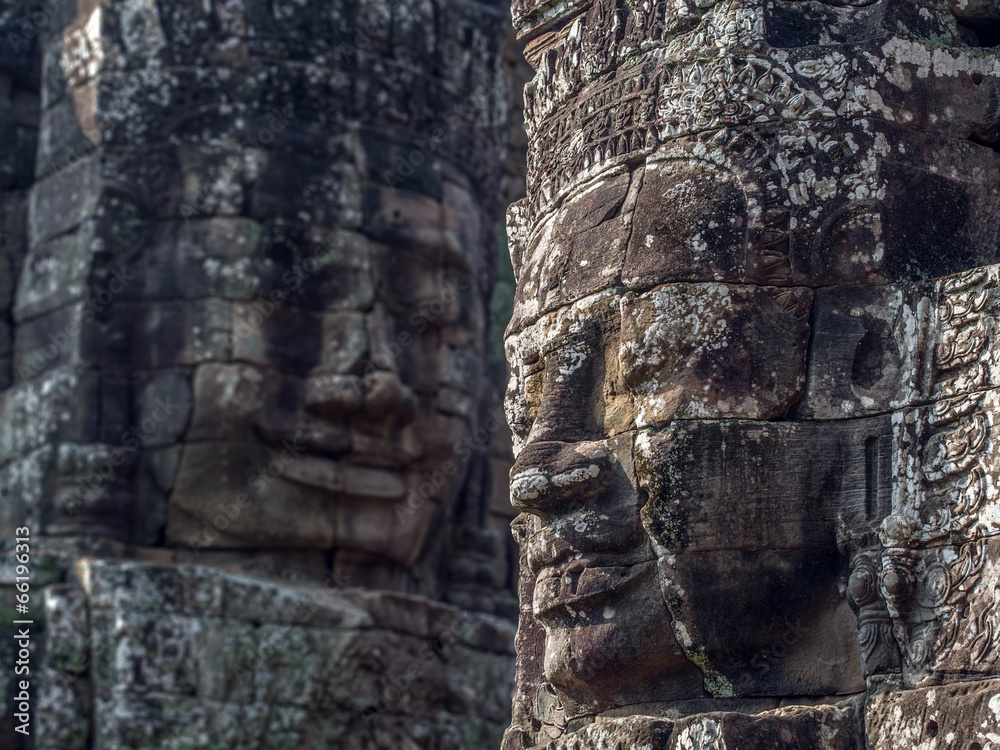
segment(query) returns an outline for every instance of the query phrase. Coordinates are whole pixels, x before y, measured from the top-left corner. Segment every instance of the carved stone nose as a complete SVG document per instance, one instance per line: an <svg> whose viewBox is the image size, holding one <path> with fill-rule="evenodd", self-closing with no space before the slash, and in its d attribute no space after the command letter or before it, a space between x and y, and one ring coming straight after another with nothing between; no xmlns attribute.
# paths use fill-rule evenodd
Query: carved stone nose
<svg viewBox="0 0 1000 750"><path fill-rule="evenodd" d="M364 381L357 375L323 374L310 377L305 384L305 403L307 408L318 415L330 418L339 418L357 411L361 408L364 397Z"/></svg>
<svg viewBox="0 0 1000 750"><path fill-rule="evenodd" d="M418 403L415 393L393 372L376 372L363 378L352 375L323 374L310 377L305 383L305 404L309 411L329 419L340 419L358 413L367 421L384 422L398 428L412 423L416 418Z"/></svg>
<svg viewBox="0 0 1000 750"><path fill-rule="evenodd" d="M559 442L532 442L522 451L511 470L511 502L518 509L547 519L587 504L610 480L612 473L610 454L602 442L563 443Z"/></svg>

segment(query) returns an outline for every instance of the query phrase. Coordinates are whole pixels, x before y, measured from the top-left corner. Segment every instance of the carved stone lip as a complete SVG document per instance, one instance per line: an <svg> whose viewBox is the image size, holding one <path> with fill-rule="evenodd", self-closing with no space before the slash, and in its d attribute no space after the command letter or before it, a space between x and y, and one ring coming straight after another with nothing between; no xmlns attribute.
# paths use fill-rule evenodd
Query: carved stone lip
<svg viewBox="0 0 1000 750"><path fill-rule="evenodd" d="M564 618L578 618L581 614L594 613L600 608L603 619L611 619L614 615L615 602L628 592L645 582L656 571L652 564L606 565L595 565L592 561L580 559L571 561L554 568L548 568L541 573L536 583L533 610L535 616L541 623L551 625Z"/></svg>
<svg viewBox="0 0 1000 750"><path fill-rule="evenodd" d="M352 465L317 457L301 456L284 470L284 476L290 481L348 496L387 500L401 499L406 491L406 482L400 473L379 468Z"/></svg>
<svg viewBox="0 0 1000 750"><path fill-rule="evenodd" d="M262 421L257 426L257 433L267 445L278 451L291 446L310 455L340 461L348 459L357 465L387 469L404 469L421 457L420 453L405 445L395 438L375 435L360 431L351 432L342 427L314 419L291 426L279 425L275 426Z"/></svg>
<svg viewBox="0 0 1000 750"><path fill-rule="evenodd" d="M547 569L556 568L569 561L587 560L596 565L607 566L627 566L655 559L646 534L637 518L629 518L625 522L593 511L585 511L555 521L537 531L527 542L526 560L529 568L537 577Z"/></svg>

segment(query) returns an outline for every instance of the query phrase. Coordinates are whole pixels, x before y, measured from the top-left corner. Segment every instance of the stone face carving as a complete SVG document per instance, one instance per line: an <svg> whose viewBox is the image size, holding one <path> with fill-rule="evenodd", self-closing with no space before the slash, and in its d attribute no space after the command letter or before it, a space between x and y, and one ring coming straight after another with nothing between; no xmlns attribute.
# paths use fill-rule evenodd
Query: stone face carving
<svg viewBox="0 0 1000 750"><path fill-rule="evenodd" d="M514 717L504 748L649 746L668 748L751 746L862 748L921 747L931 724L889 717L927 685L938 685L934 728L942 737L982 711L969 681L996 677L995 466L994 415L1000 187L1000 71L996 48L1000 9L992 3L713 0L639 4L599 0L557 4L514 2L513 15L536 73L524 92L529 143L527 196L508 211L518 294L506 344L512 372L506 403L517 456L511 475L511 499L524 513L514 526L522 548L521 623ZM960 734L974 747L985 747L985 727Z"/></svg>
<svg viewBox="0 0 1000 750"><path fill-rule="evenodd" d="M430 5L384 19L376 6L290 10L279 24L257 3L234 10L108 2L52 22L43 41L42 134L28 220L30 245L13 297L13 385L0 396L0 449L5 527L30 523L37 533L58 536L98 535L129 544L211 550L293 550L304 555L340 550L339 571L417 593L442 594L442 559L432 551L452 543L447 528L460 493L484 515L488 496L473 499L477 431L490 422L484 379L488 297L494 280L496 196L483 187L498 182L504 162L505 95L500 64L505 27L501 9L484 5L481 14L444 4L434 24ZM445 41L467 37L472 53Z"/></svg>
<svg viewBox="0 0 1000 750"><path fill-rule="evenodd" d="M336 3L275 0L102 0L6 4L0 10L0 524L6 550L19 526L31 528L37 653L38 748L233 747L496 748L507 720L512 667L514 550L495 532L513 517L489 467L507 461L495 388L487 377L491 295L497 278L501 188L519 197L516 154L506 176L508 105L504 52L510 29L505 8L491 1L363 0ZM0 665L12 677L10 632L3 629ZM12 593L12 573L0 580L4 597ZM12 699L14 682L4 679L0 693Z"/></svg>

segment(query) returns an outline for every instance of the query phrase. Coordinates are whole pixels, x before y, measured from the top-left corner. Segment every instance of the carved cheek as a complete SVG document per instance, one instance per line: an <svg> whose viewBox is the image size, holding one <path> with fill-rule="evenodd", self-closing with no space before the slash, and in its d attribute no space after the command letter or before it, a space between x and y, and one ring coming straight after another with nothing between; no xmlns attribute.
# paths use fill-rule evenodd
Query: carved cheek
<svg viewBox="0 0 1000 750"><path fill-rule="evenodd" d="M709 419L724 418L771 419L781 415L800 398L804 384L812 291L805 289L782 290L711 283L666 284L640 296L627 295L622 302L622 332L620 349L624 382L636 399L636 425L641 428L665 424L676 419Z"/></svg>

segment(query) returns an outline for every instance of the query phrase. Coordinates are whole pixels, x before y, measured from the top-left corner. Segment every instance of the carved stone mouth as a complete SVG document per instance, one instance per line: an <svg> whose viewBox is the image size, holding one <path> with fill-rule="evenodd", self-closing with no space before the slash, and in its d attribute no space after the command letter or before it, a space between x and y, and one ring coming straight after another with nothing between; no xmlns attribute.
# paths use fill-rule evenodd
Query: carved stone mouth
<svg viewBox="0 0 1000 750"><path fill-rule="evenodd" d="M355 462L359 460L366 466L401 470L423 457L425 448L423 441L410 432L393 428L389 420L374 420L362 425L350 424L343 420L329 420L315 415L276 411L262 414L254 421L255 434L266 444L279 451L290 446L311 456L322 456L330 459L343 460L349 456Z"/></svg>
<svg viewBox="0 0 1000 750"><path fill-rule="evenodd" d="M316 487L343 495L390 500L402 498L406 491L406 484L403 477L397 472L376 468L344 464L324 458L308 456L302 456L285 468L284 475L288 480L312 487Z"/></svg>
<svg viewBox="0 0 1000 750"><path fill-rule="evenodd" d="M625 566L655 559L648 542L648 538L637 517L619 519L592 511L583 511L557 520L538 530L527 542L527 562L530 570L536 575L547 568L555 568L572 559L585 559L593 561L598 565Z"/></svg>
<svg viewBox="0 0 1000 750"><path fill-rule="evenodd" d="M536 583L533 607L535 617L544 624L556 624L559 620L570 619L576 624L580 624L579 618L597 616L603 621L614 621L614 605L623 595L639 586L655 573L655 565L649 564L598 566L587 560L579 559L542 571Z"/></svg>

